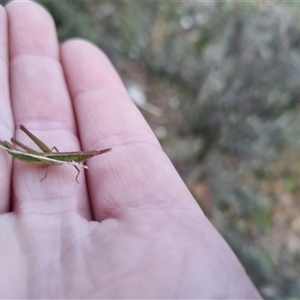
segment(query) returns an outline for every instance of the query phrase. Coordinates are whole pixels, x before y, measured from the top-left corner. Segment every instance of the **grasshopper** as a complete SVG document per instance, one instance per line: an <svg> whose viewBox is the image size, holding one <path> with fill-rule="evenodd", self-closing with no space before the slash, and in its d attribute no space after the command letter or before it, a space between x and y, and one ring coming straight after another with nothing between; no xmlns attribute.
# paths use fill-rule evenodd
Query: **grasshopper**
<svg viewBox="0 0 300 300"><path fill-rule="evenodd" d="M52 165L63 165L65 164L74 166L77 171L76 180L79 184L78 177L80 173L80 168L87 169L89 168L83 164L86 160L94 156L98 155L103 154L112 150L111 148L108 148L101 150L82 152L81 151L75 152L60 152L55 146L51 149L22 125L20 125L20 129L44 152L39 152L25 145L13 138L10 139L13 144L7 141L0 140L0 147L6 151L11 155L21 161L33 164L38 164L47 167L46 174L40 181L44 180L47 176L48 172L48 168ZM15 147L17 146L24 150L19 150ZM57 152L53 152L54 149Z"/></svg>

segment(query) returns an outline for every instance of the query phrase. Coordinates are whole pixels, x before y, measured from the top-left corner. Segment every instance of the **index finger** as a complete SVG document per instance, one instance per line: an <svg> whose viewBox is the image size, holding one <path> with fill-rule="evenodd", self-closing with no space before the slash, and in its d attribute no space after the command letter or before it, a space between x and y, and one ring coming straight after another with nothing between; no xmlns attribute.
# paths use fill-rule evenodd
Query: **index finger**
<svg viewBox="0 0 300 300"><path fill-rule="evenodd" d="M112 147L111 152L100 157L96 157L87 162L91 170L87 172L90 197L94 216L98 221L108 216L116 217L125 210L133 208L160 207L176 208L177 207L194 208L198 206L172 165L146 121L129 97L118 75L105 55L96 47L86 42L79 40L72 40L61 46L61 59L65 72L78 124L83 150L99 150Z"/></svg>

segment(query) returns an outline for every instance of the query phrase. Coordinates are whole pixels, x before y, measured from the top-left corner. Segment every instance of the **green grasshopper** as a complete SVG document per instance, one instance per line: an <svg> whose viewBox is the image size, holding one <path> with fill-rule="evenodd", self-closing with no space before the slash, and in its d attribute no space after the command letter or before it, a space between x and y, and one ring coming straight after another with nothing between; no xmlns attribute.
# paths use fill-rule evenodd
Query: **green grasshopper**
<svg viewBox="0 0 300 300"><path fill-rule="evenodd" d="M5 150L11 155L21 161L34 164L38 164L47 167L46 174L40 181L44 180L47 176L48 172L48 168L52 165L61 165L65 164L74 166L77 172L76 180L79 184L78 177L80 173L80 168L88 169L88 167L82 163L92 157L98 155L103 154L112 150L111 148L107 148L102 150L97 151L79 152L59 152L55 146L51 149L22 125L20 125L20 129L32 139L33 141L43 152L39 152L25 145L13 138L11 140L12 144L7 141L0 140L0 148ZM24 150L19 150L15 147L18 146ZM51 151L55 150L56 153Z"/></svg>

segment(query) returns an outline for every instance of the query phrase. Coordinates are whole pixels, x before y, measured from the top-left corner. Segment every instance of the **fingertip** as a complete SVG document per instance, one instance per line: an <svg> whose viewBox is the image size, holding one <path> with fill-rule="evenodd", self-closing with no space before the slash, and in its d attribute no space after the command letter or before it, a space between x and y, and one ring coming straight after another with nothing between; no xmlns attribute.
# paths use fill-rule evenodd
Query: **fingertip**
<svg viewBox="0 0 300 300"><path fill-rule="evenodd" d="M72 38L68 39L61 44L61 51L63 54L70 51L73 52L78 52L79 55L86 56L96 57L97 59L101 59L105 60L112 66L111 62L109 58L103 50L93 43L85 39L77 37L78 38Z"/></svg>
<svg viewBox="0 0 300 300"><path fill-rule="evenodd" d="M23 1L15 0L11 0L13 1L9 1L6 5L5 3L5 8L6 10L10 10L13 7L17 5L18 8L20 4L32 5L31 6L36 9L41 9L45 11L46 12L48 12L41 4L36 1L28 0L21 0Z"/></svg>
<svg viewBox="0 0 300 300"><path fill-rule="evenodd" d="M61 45L61 59L69 85L72 97L76 97L76 95L83 91L90 90L100 87L106 87L117 89L125 93L125 88L117 72L106 54L98 47L92 43L82 39L77 38L68 40Z"/></svg>
<svg viewBox="0 0 300 300"><path fill-rule="evenodd" d="M88 40L87 40L83 38L77 37L75 38L70 38L63 42L61 45L62 48L71 48L76 47L74 48L81 47L89 47L97 51L101 51L101 49L94 44Z"/></svg>
<svg viewBox="0 0 300 300"><path fill-rule="evenodd" d="M20 13L24 14L24 12L38 15L39 14L43 14L43 17L47 17L53 21L51 15L46 8L45 8L39 3L35 1L27 0L20 1L16 0L15 0L8 2L5 6L5 8L9 13L15 11L15 13Z"/></svg>
<svg viewBox="0 0 300 300"><path fill-rule="evenodd" d="M27 1L12 1L5 6L7 12L9 23L10 51L10 57L12 58L19 55L26 54L46 55L58 59L58 43L57 41L55 24L53 19L49 12L41 5L35 2L26 0Z"/></svg>

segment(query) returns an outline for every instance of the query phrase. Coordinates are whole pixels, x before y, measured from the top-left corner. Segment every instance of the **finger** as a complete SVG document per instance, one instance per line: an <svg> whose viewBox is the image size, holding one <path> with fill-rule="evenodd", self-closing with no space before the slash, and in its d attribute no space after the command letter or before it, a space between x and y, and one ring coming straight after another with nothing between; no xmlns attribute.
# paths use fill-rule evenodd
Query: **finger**
<svg viewBox="0 0 300 300"><path fill-rule="evenodd" d="M0 140L9 140L12 136L14 129L12 113L9 96L8 71L8 56L7 33L7 19L5 10L0 4L0 79L1 77L0 84ZM11 165L12 161L11 157L1 149L0 152L0 213L9 211L10 197Z"/></svg>
<svg viewBox="0 0 300 300"><path fill-rule="evenodd" d="M80 40L75 40L65 43L62 47L62 63L64 67L69 88L72 98L80 132L80 137L85 150L100 149L112 147L112 152L91 159L87 163L91 169L87 174L93 213L96 219L100 220L108 216L116 216L123 211L130 208L159 207L179 207L198 208L198 207L167 157L161 148L155 136L134 104L129 98L119 77L105 55L92 45Z"/></svg>
<svg viewBox="0 0 300 300"><path fill-rule="evenodd" d="M79 150L79 145L76 133L76 128L72 105L65 82L62 68L59 59L58 45L54 23L50 15L39 5L30 1L21 2L13 1L6 7L9 20L9 35L11 67L11 87L13 110L17 129L22 124L39 138L51 147L55 146L61 151ZM76 170L63 166L49 168L46 180L40 181L44 177L46 170L37 168L37 166L16 161L14 170L13 181L15 208L20 211L49 214L59 214L76 210L89 219L90 211L84 178L81 174L80 179L81 185L75 181ZM17 130L16 134L17 140L37 150L36 145L22 132Z"/></svg>

